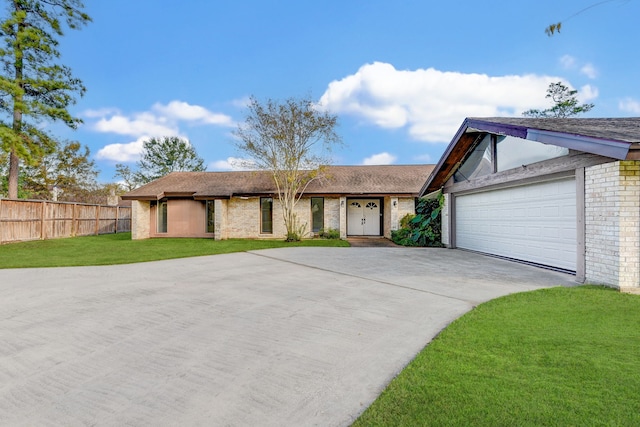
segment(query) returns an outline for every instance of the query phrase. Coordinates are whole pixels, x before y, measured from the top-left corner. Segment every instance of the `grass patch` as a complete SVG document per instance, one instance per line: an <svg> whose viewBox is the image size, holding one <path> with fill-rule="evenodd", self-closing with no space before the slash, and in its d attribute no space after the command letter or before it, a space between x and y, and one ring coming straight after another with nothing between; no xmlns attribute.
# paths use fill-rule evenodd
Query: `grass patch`
<svg viewBox="0 0 640 427"><path fill-rule="evenodd" d="M486 426L537 426L541 425L586 426L640 426L640 297L601 287L584 286L573 288L555 288L511 295L482 304L451 324L408 365L356 422L354 426L440 426L463 425Z"/></svg>
<svg viewBox="0 0 640 427"><path fill-rule="evenodd" d="M291 243L278 240L261 240L233 239L221 241L210 239L169 238L138 240L131 240L131 233L118 233L105 235L13 243L0 246L0 268L55 267L123 264L177 258L219 254L271 248L306 246L350 246L346 241L339 240L314 239Z"/></svg>

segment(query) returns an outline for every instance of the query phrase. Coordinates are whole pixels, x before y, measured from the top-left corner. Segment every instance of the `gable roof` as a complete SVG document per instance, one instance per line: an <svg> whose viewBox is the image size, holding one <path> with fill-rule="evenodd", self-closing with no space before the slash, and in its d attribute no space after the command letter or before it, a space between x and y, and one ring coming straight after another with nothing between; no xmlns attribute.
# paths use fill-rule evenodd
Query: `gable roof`
<svg viewBox="0 0 640 427"><path fill-rule="evenodd" d="M420 197L433 192L441 188L455 171L477 139L479 134L489 133L512 136L558 146L620 160L640 160L640 118L541 118L495 118L466 118L420 191Z"/></svg>
<svg viewBox="0 0 640 427"><path fill-rule="evenodd" d="M174 172L123 195L122 199L133 200L156 200L166 197L192 197L196 199L228 198L234 196L269 195L276 193L271 174L267 171L235 171L233 172ZM303 193L310 195L318 194L337 195L345 194L352 195L358 194L377 195L395 194L416 197L422 185L433 169L434 165L382 165L378 166L328 166L323 178L312 181Z"/></svg>

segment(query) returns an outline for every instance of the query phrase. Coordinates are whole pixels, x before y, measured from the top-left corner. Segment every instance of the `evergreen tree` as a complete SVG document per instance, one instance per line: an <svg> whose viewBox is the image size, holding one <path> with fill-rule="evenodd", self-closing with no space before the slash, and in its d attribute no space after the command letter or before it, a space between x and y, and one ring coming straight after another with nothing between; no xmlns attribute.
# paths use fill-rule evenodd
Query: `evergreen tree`
<svg viewBox="0 0 640 427"><path fill-rule="evenodd" d="M9 198L17 198L20 160L31 163L51 150L55 145L53 138L37 126L43 121L62 122L74 130L81 121L70 114L67 108L75 103L74 94L84 95L85 88L80 80L73 77L70 68L56 62L60 57L57 39L63 35L63 24L74 30L89 22L91 18L82 11L84 6L81 0L8 0L8 16L0 22L0 144L3 151L9 154L8 191Z"/></svg>
<svg viewBox="0 0 640 427"><path fill-rule="evenodd" d="M588 112L595 106L591 103L585 104L578 104L577 94L578 90L572 90L560 82L552 83L548 86L546 98L550 98L554 102L553 106L545 110L531 109L523 112L523 116L527 117L542 118L565 118Z"/></svg>
<svg viewBox="0 0 640 427"><path fill-rule="evenodd" d="M152 181L175 171L206 171L203 158L199 157L194 147L190 144L188 140L178 137L163 137L161 138L151 138L143 142L143 149L140 160L136 164L138 170L134 171L127 166L120 164L116 165L116 175L123 179L126 187L133 188Z"/></svg>

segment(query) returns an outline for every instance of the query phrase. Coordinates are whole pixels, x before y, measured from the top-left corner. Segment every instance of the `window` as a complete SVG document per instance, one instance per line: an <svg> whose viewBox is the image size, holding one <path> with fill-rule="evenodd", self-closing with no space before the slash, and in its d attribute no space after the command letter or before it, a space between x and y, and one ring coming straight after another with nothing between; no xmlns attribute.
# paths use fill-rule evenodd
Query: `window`
<svg viewBox="0 0 640 427"><path fill-rule="evenodd" d="M207 200L206 203L206 233L215 233L215 200Z"/></svg>
<svg viewBox="0 0 640 427"><path fill-rule="evenodd" d="M482 176L487 175L493 172L492 159L492 136L488 133L466 158L463 163L454 175L454 182L460 182L470 180Z"/></svg>
<svg viewBox="0 0 640 427"><path fill-rule="evenodd" d="M324 198L311 198L312 227L312 232L319 232L324 226Z"/></svg>
<svg viewBox="0 0 640 427"><path fill-rule="evenodd" d="M269 197L260 198L261 212L261 233L265 234L269 234L273 233L273 225L272 221L273 211L273 198Z"/></svg>
<svg viewBox="0 0 640 427"><path fill-rule="evenodd" d="M497 136L497 170L498 172L519 167L541 161L566 155L570 152L567 148L545 144L538 142L510 136Z"/></svg>
<svg viewBox="0 0 640 427"><path fill-rule="evenodd" d="M454 175L454 181L459 182L471 180L490 174L524 166L534 163L567 155L570 151L566 148L515 137L491 134L484 134L480 142L472 149Z"/></svg>
<svg viewBox="0 0 640 427"><path fill-rule="evenodd" d="M167 201L159 201L157 207L157 233L167 233Z"/></svg>

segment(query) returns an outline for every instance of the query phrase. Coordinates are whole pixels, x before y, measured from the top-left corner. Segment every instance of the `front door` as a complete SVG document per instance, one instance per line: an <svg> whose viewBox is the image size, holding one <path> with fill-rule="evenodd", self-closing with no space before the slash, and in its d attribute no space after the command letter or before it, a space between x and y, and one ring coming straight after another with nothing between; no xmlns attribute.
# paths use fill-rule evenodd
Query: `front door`
<svg viewBox="0 0 640 427"><path fill-rule="evenodd" d="M347 216L347 233L350 235L376 236L380 235L380 199L350 199L348 203Z"/></svg>

